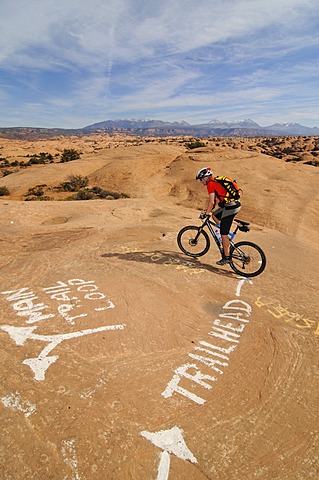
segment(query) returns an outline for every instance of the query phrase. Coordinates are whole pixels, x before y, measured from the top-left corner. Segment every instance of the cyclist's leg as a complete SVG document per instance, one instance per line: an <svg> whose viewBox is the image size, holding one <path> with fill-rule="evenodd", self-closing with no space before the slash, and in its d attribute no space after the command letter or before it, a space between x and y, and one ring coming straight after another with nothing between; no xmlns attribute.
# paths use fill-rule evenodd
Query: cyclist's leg
<svg viewBox="0 0 319 480"><path fill-rule="evenodd" d="M235 214L233 215L228 215L224 217L222 217L221 222L220 229L222 240L224 253L223 257L229 258L230 256L230 243L228 235L234 218Z"/></svg>
<svg viewBox="0 0 319 480"><path fill-rule="evenodd" d="M221 217L221 222L220 226L221 231L221 235L227 235L227 239L232 224L234 219L237 214L241 209L241 205L239 201L238 201L231 205L226 205L223 209Z"/></svg>
<svg viewBox="0 0 319 480"><path fill-rule="evenodd" d="M220 224L223 211L223 208L219 208L213 212L212 213L212 217L216 224L217 223L219 226Z"/></svg>
<svg viewBox="0 0 319 480"><path fill-rule="evenodd" d="M221 265L229 263L230 259L230 243L228 235L232 224L236 214L240 211L241 207L240 202L236 202L236 205L227 206L227 205L223 208L220 225L220 231L222 239L223 247L224 254L222 259L217 263Z"/></svg>

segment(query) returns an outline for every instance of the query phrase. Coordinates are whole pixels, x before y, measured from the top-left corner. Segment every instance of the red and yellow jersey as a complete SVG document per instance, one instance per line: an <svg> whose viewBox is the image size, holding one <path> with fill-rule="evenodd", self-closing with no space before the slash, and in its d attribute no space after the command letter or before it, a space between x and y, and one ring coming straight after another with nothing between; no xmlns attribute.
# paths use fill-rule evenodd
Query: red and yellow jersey
<svg viewBox="0 0 319 480"><path fill-rule="evenodd" d="M208 194L215 193L219 201L222 202L226 200L227 191L226 190L221 184L217 182L212 179L212 180L209 181L206 186L207 188Z"/></svg>
<svg viewBox="0 0 319 480"><path fill-rule="evenodd" d="M237 182L229 177L223 176L214 176L207 184L207 189L209 194L215 193L219 200L219 203L226 204L230 202L237 201L240 199L240 195L241 189L239 189Z"/></svg>

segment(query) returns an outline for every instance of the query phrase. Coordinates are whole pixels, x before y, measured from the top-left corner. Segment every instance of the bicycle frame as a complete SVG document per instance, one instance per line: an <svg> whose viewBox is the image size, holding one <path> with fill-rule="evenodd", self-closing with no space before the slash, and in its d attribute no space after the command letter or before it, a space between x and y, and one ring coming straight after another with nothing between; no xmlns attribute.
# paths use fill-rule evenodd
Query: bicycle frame
<svg viewBox="0 0 319 480"><path fill-rule="evenodd" d="M250 232L249 224L251 223L237 219L234 219L233 231L229 232L228 236L230 243L230 266L237 274L247 276L256 276L263 272L266 265L266 256L262 249L254 243L249 241L241 241L235 244L235 238L238 231L245 232ZM177 236L177 243L182 252L191 257L201 257L207 253L211 245L210 234L223 257L223 251L222 238L220 235L220 226L214 221L210 220L210 217L201 218L203 223L199 227L191 225L185 227L180 230ZM207 226L209 233L204 228Z"/></svg>
<svg viewBox="0 0 319 480"><path fill-rule="evenodd" d="M200 230L204 229L205 226L207 226L221 254L223 254L223 250L222 241L220 234L220 226L216 223L212 221L207 217L200 228ZM228 236L229 236L230 243L233 247L234 245L234 240L239 227L238 224L233 232L229 232ZM217 234L214 230L214 228L217 229Z"/></svg>

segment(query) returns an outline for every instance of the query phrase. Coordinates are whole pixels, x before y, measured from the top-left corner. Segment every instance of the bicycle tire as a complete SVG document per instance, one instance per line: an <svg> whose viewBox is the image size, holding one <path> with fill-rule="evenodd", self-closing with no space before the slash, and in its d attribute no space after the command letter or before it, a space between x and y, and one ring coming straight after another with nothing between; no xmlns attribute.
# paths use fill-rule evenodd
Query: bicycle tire
<svg viewBox="0 0 319 480"><path fill-rule="evenodd" d="M177 242L179 247L182 252L189 256L194 257L199 257L205 255L208 251L210 247L210 240L207 232L199 227L193 226L187 226L180 230L177 236Z"/></svg>
<svg viewBox="0 0 319 480"><path fill-rule="evenodd" d="M242 241L237 243L233 246L231 246L230 253L231 260L230 265L233 270L238 274L248 277L254 277L261 274L264 270L266 266L266 258L265 254L261 248L257 245L251 242L247 241Z"/></svg>

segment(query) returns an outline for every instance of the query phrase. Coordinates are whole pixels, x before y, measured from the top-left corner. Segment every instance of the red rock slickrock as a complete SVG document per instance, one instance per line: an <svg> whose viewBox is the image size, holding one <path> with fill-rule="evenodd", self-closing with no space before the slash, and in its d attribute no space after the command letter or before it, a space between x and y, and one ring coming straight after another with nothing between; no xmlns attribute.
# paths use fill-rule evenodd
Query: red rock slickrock
<svg viewBox="0 0 319 480"><path fill-rule="evenodd" d="M318 401L315 380L318 358L319 327L317 294L319 249L318 180L318 138L201 139L201 147L190 148L194 138L145 138L93 135L24 141L0 139L1 173L0 196L1 337L1 425L0 470L2 479L23 479L136 480L158 478L205 480L291 480L318 479ZM252 278L235 274L229 267L218 267L219 252L213 243L207 254L195 259L180 252L176 240L178 230L187 225L200 226L199 213L206 206L207 192L194 178L199 168L210 165L214 173L235 178L242 190L242 209L237 218L250 222L250 233L239 232L236 241L253 241L264 250L268 262L262 275ZM78 151L79 159L61 162L63 151ZM26 165L31 158L45 161Z"/></svg>

